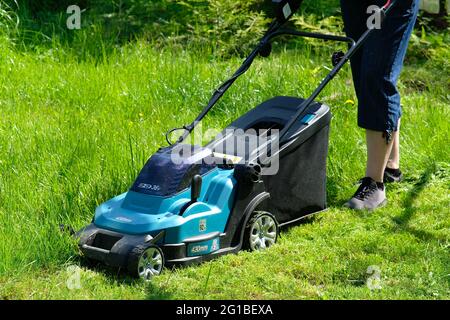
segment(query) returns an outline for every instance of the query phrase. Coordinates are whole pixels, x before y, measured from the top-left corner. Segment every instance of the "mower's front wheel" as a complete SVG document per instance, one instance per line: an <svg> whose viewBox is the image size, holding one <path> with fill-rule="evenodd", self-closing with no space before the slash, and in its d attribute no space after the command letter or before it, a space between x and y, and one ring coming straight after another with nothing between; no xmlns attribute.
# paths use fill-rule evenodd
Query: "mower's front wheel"
<svg viewBox="0 0 450 320"><path fill-rule="evenodd" d="M263 250L275 244L278 238L279 231L279 227L275 217L271 213L264 211L255 211L250 218L245 230L243 247L246 249L252 251Z"/></svg>
<svg viewBox="0 0 450 320"><path fill-rule="evenodd" d="M150 280L154 276L160 275L164 266L164 256L162 250L158 246L154 245L137 245L131 252L129 256L128 270L132 275L140 278L147 281Z"/></svg>

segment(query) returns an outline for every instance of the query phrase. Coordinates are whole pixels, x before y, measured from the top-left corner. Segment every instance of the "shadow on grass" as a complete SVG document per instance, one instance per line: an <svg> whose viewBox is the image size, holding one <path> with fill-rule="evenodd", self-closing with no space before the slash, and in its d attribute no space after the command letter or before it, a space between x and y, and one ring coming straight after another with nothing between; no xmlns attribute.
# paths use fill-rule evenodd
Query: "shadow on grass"
<svg viewBox="0 0 450 320"><path fill-rule="evenodd" d="M140 282L141 280L137 278L132 277L131 275L127 273L126 269L122 268L111 267L104 264L100 262L95 261L82 256L80 256L78 262L80 266L98 273L103 274L110 284L112 284L115 282L119 282L126 285L134 285Z"/></svg>
<svg viewBox="0 0 450 320"><path fill-rule="evenodd" d="M317 215L319 214L323 212L324 211L320 211L315 214L313 214L293 223L288 224L281 227L279 237L281 238L286 234L292 229L303 225L308 225L314 223L317 219L321 218Z"/></svg>
<svg viewBox="0 0 450 320"><path fill-rule="evenodd" d="M329 207L343 205L343 201L340 201L338 197L339 193L339 183L336 179L331 177L327 177L327 199L328 205Z"/></svg>
<svg viewBox="0 0 450 320"><path fill-rule="evenodd" d="M158 286L151 282L146 287L147 300L169 300L173 299L173 294L167 290L167 286L163 287Z"/></svg>
<svg viewBox="0 0 450 320"><path fill-rule="evenodd" d="M432 162L424 171L408 193L402 205L403 206L403 210L401 214L397 216L392 218L392 219L396 226L396 229L413 234L416 237L424 241L428 241L435 240L435 236L431 233L423 230L418 230L410 226L409 227L409 223L416 213L418 209L414 204L419 195L421 194L429 183L432 176L436 173L438 169L436 163Z"/></svg>
<svg viewBox="0 0 450 320"><path fill-rule="evenodd" d="M173 299L173 294L170 290L170 286L172 273L173 269L166 268L164 272L170 272L170 273L167 279L164 283L157 284L154 282L148 282L146 286L146 299L151 300L168 300Z"/></svg>
<svg viewBox="0 0 450 320"><path fill-rule="evenodd" d="M128 286L133 286L145 284L145 290L146 298L150 300L168 300L173 298L173 294L169 291L172 268L165 268L163 272L170 272L168 279L163 283L157 283L153 280L144 282L143 280L134 277L129 274L126 269L111 267L101 263L80 256L78 262L80 266L102 274L104 275L107 282L112 286L118 285L117 283Z"/></svg>
<svg viewBox="0 0 450 320"><path fill-rule="evenodd" d="M437 168L435 162L427 167L418 180L413 186L411 190L408 193L404 201L403 200L403 205L404 209L402 214L398 216L393 218L393 220L396 224L400 226L406 226L413 217L417 210L417 208L413 206L416 199L425 188L428 184L432 175L437 171Z"/></svg>

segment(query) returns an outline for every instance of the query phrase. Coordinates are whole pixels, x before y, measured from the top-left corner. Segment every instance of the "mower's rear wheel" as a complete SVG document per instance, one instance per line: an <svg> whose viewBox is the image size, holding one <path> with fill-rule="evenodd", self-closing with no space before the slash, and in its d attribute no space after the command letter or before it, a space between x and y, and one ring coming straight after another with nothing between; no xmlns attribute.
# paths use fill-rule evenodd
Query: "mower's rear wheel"
<svg viewBox="0 0 450 320"><path fill-rule="evenodd" d="M158 246L154 245L139 245L134 248L130 254L129 258L128 269L131 274L144 280L148 281L153 277L161 274L162 270L164 266L164 256L162 250Z"/></svg>
<svg viewBox="0 0 450 320"><path fill-rule="evenodd" d="M251 251L263 250L275 244L278 238L279 231L279 227L275 217L271 213L264 211L254 211L247 224L244 236L244 248Z"/></svg>

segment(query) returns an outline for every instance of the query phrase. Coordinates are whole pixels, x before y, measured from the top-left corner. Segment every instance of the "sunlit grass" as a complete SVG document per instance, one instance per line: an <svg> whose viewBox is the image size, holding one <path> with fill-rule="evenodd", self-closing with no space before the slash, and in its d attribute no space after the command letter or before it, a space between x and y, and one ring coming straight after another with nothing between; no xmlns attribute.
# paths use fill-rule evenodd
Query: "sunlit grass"
<svg viewBox="0 0 450 320"><path fill-rule="evenodd" d="M357 213L342 209L341 205L354 191L356 182L363 174L365 155L363 133L356 125L356 108L348 100L355 100L348 68L342 72L319 99L332 107L333 115L328 164L329 210L308 223L284 231L278 245L265 252L233 254L200 266L166 271L164 275L147 285L127 278L113 270L89 269L79 262L77 247L69 237L60 233L57 226L62 223L78 228L90 222L96 205L128 189L145 160L160 146L165 145L164 134L169 128L189 123L205 104L213 90L239 63L242 59L215 60L208 50L190 52L173 49L156 50L144 42L137 42L107 56L103 62L76 59L54 51L43 54L22 54L0 45L0 234L0 298L114 298L260 298L264 299L291 298L449 298L449 227L449 102L441 87L443 75L437 74L440 70L422 70L426 82L437 84L422 91L410 87L412 76L421 70L420 64L407 66L402 84L404 111L402 126L402 166L407 178L405 183L388 187L389 206L373 213ZM257 61L249 73L237 82L205 122L204 127L220 128L259 103L275 95L307 96L327 71L331 49L323 49L324 54L319 56L306 47L298 50L278 50L270 59ZM67 278L66 267L71 264L82 265L80 290L68 290L66 284ZM381 268L382 290L371 291L365 285L369 265L377 265Z"/></svg>

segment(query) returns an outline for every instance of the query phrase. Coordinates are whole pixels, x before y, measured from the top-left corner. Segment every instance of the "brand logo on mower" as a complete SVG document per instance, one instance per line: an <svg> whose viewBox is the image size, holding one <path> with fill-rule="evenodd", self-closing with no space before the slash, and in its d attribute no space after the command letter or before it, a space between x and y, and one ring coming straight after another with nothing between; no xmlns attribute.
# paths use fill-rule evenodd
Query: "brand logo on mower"
<svg viewBox="0 0 450 320"><path fill-rule="evenodd" d="M138 188L149 190L156 191L160 191L161 189L162 188L158 185L148 184L144 183L140 183L138 186Z"/></svg>
<svg viewBox="0 0 450 320"><path fill-rule="evenodd" d="M115 220L128 223L132 222L132 220L128 218L124 217L116 217Z"/></svg>
<svg viewBox="0 0 450 320"><path fill-rule="evenodd" d="M191 252L192 253L198 253L203 252L208 250L208 245L199 245L192 247Z"/></svg>

